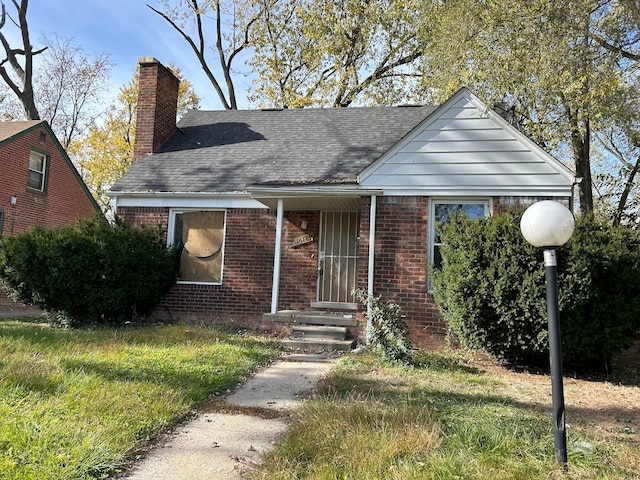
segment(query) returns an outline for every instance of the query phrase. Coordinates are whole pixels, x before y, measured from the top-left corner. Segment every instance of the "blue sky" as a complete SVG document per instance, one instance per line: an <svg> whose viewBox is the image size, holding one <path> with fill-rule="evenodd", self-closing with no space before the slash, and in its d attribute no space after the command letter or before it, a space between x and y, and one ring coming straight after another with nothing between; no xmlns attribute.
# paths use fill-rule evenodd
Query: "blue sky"
<svg viewBox="0 0 640 480"><path fill-rule="evenodd" d="M158 2L151 0L31 0L28 7L27 18L29 22L32 43L36 48L42 45L41 39L43 34L50 36L57 34L62 37L73 36L78 44L82 46L86 53L109 53L114 64L111 76L111 82L115 91L130 80L140 57L155 57L166 65L172 62L181 69L185 77L192 82L196 91L202 98L201 109L221 109L221 105L210 83L202 71L195 55L181 36L163 19L147 7L147 3L159 7ZM245 92L250 85L250 79L245 77L237 77L236 87L240 108L246 108ZM13 15L15 11L11 2L5 2L8 13Z"/></svg>

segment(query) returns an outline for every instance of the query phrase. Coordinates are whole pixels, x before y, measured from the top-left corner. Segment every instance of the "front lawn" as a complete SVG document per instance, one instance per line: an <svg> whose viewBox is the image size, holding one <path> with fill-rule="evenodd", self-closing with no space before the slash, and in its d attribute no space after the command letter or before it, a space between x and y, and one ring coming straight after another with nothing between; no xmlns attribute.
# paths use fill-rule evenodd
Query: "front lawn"
<svg viewBox="0 0 640 480"><path fill-rule="evenodd" d="M598 479L636 479L640 470L640 392L637 373L637 361L627 384L611 381L565 378L566 411L568 430L569 468L567 474L555 463L551 414L550 380L547 375L508 371L489 361L463 361L450 354L422 353L420 365L411 368L389 366L368 355L344 356L313 398L295 413L292 427L275 451L269 453L262 468L254 477L261 479L429 480Z"/></svg>
<svg viewBox="0 0 640 480"><path fill-rule="evenodd" d="M116 469L157 431L186 417L212 395L224 393L253 370L278 353L274 345L237 334L227 334L215 329L180 325L87 330L53 329L44 324L7 320L0 322L0 479L22 480L102 478Z"/></svg>

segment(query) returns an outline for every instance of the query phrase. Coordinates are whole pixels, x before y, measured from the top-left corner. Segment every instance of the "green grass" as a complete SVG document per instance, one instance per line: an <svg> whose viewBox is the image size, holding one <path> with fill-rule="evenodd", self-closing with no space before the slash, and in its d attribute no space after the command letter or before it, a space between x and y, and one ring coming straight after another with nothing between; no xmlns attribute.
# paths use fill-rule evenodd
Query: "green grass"
<svg viewBox="0 0 640 480"><path fill-rule="evenodd" d="M356 480L379 479L489 479L493 480L532 479L612 479L637 478L638 458L637 445L613 438L603 438L585 428L573 427L568 431L569 470L566 474L555 462L551 422L548 411L541 411L539 405L519 403L503 395L504 385L499 379L491 378L444 355L425 354L417 367L394 367L382 364L372 356L344 356L313 398L295 413L291 428L274 451L267 455L263 467L254 477L264 479L351 479ZM581 441L593 447L593 453L575 448Z"/></svg>
<svg viewBox="0 0 640 480"><path fill-rule="evenodd" d="M273 345L213 329L184 326L160 326L137 328L82 330L52 329L45 325L18 321L1 321L0 326L0 479L22 480L33 479L78 479L101 478L114 471L155 433L165 427L188 417L191 412L213 395L224 393L258 366L278 352Z"/></svg>

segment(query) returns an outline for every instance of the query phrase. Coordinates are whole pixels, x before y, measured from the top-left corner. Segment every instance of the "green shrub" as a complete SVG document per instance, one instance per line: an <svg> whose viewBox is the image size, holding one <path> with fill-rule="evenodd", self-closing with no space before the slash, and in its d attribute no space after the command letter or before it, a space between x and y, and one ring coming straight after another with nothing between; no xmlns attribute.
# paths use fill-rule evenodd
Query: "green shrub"
<svg viewBox="0 0 640 480"><path fill-rule="evenodd" d="M442 268L434 272L434 292L436 301L452 330L468 345L486 350L495 357L517 364L538 365L546 364L548 358L546 296L542 251L530 246L523 238L519 228L520 214L511 212L477 221L458 216L442 227ZM640 330L640 235L631 229L608 227L588 218L577 220L575 234L566 246L557 250L558 262L559 305L563 345L563 356L566 363L576 368L606 365L611 357L634 342Z"/></svg>
<svg viewBox="0 0 640 480"><path fill-rule="evenodd" d="M371 296L362 290L355 290L355 297L367 308L366 313L370 322L371 328L367 333L369 345L379 352L385 359L393 363L409 364L411 360L411 352L412 348L406 323L400 313L400 306L392 302L384 302L380 296Z"/></svg>
<svg viewBox="0 0 640 480"><path fill-rule="evenodd" d="M75 324L114 324L137 319L151 310L175 282L175 255L173 250L166 247L160 230L136 228L118 220L112 226L97 216L94 220L81 221L75 226L51 231L38 227L18 236L2 238L0 242L0 278L3 287L14 299L52 311L59 322Z"/></svg>

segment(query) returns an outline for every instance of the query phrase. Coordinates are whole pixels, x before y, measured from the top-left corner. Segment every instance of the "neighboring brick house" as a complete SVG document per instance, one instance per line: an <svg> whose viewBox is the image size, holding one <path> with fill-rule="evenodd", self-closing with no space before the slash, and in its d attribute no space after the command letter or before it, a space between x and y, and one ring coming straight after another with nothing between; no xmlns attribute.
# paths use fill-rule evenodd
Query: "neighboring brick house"
<svg viewBox="0 0 640 480"><path fill-rule="evenodd" d="M175 94L162 104L163 96L178 85L174 77L156 59L142 59L141 64L135 164L109 192L119 216L134 222L166 227L168 243L182 244L180 279L165 300L171 316L188 320L227 322L264 327L279 315L293 319L293 311L326 310L353 315L357 308L352 292L354 286L400 304L416 345L423 346L441 341L446 327L434 303L427 272L429 262L438 261L439 246L435 220L445 220L452 211L465 210L472 216L485 216L515 203L526 205L540 198L555 198L570 204L575 175L486 106L466 88L461 90L440 106L228 111L191 111L175 126ZM358 314L360 322L351 332L362 339L364 318Z"/></svg>
<svg viewBox="0 0 640 480"><path fill-rule="evenodd" d="M101 211L61 145L46 121L0 122L0 235L14 235L19 234L35 226L40 226L50 229L72 225L80 218L89 218ZM0 290L0 308L14 305L13 301L9 299Z"/></svg>

